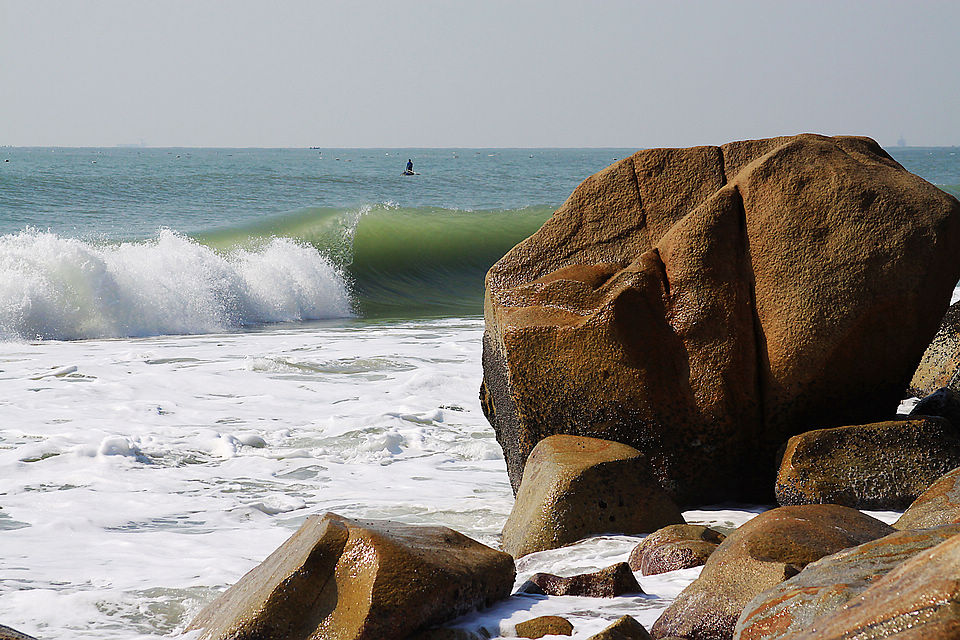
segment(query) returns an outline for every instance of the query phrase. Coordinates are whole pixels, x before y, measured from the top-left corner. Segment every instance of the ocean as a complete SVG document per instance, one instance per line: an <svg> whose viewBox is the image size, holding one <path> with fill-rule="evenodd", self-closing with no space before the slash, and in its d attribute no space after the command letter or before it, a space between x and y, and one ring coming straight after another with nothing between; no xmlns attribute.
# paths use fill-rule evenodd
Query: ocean
<svg viewBox="0 0 960 640"><path fill-rule="evenodd" d="M479 407L483 275L493 262L540 226L582 180L635 149L112 149L0 148L0 587L0 623L41 638L151 639L178 636L198 610L272 552L310 515L330 511L346 516L449 526L495 547L513 500L500 449ZM575 624L574 638L587 638L621 615L631 614L647 627L700 570L692 569L638 579L647 594L612 599L518 596L456 622L483 637L510 636L515 623L538 615L563 614ZM537 570L569 575L623 561L641 537L608 535L519 560L518 585ZM958 148L895 148L888 151L905 167L960 197ZM766 506L729 504L684 513L689 521L736 527ZM400 175L409 157L419 175Z"/></svg>

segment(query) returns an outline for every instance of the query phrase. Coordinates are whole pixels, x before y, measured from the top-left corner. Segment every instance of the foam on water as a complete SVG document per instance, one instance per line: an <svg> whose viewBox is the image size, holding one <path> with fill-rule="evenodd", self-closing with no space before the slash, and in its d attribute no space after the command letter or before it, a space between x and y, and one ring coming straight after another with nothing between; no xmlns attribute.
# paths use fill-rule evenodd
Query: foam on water
<svg viewBox="0 0 960 640"><path fill-rule="evenodd" d="M298 321L350 316L351 302L341 273L315 249L292 240L276 238L262 242L258 247L221 253L169 230L161 230L154 240L114 244L99 244L33 230L0 236L0 338L11 340L54 339L58 340L217 332L260 323Z"/></svg>

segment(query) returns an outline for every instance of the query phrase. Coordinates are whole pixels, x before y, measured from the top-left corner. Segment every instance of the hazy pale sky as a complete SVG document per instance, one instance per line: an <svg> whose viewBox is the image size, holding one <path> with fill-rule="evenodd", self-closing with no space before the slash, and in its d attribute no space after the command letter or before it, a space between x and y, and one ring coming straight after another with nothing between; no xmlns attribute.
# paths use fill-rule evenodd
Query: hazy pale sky
<svg viewBox="0 0 960 640"><path fill-rule="evenodd" d="M150 146L495 147L560 146L686 146L801 132L868 135L889 146L902 135L910 145L960 145L960 1L715 2L416 0L383 2L117 1L61 2L0 0L0 145L109 146L143 140Z"/></svg>

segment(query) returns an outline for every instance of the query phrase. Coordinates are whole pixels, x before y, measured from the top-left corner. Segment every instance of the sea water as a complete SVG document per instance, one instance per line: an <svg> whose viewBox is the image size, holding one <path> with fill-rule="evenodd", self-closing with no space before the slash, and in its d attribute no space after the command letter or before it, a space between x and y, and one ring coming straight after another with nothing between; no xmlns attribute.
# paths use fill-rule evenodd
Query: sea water
<svg viewBox="0 0 960 640"><path fill-rule="evenodd" d="M583 178L633 150L414 150L0 149L0 582L0 622L41 638L154 638L178 636L195 613L282 543L310 515L331 511L347 516L447 525L494 547L513 500L500 449L479 407L482 274L494 260L538 227ZM517 596L455 622L485 637L510 636L515 623L537 615L562 614L575 624L574 638L587 638L621 615L631 614L648 627L700 569L638 578L646 594L611 599ZM624 561L641 537L600 535L562 549L533 554L518 561L518 585L537 570L569 575ZM893 149L897 160L950 192L960 193L960 166L954 149ZM719 505L685 513L686 520L733 528L763 509L763 505ZM421 176L399 176L408 156Z"/></svg>

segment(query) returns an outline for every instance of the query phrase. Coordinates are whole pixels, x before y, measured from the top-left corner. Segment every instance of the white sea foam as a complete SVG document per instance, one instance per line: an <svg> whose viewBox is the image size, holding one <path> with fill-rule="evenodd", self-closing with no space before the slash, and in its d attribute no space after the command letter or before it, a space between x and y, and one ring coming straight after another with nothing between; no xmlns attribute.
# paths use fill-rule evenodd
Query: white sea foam
<svg viewBox="0 0 960 640"><path fill-rule="evenodd" d="M154 240L116 244L98 244L37 231L0 236L0 338L8 340L56 339L61 340L216 332L253 324L350 316L351 304L342 276L333 265L313 248L287 239L274 239L254 250L237 250L224 255L174 232L163 229Z"/></svg>

